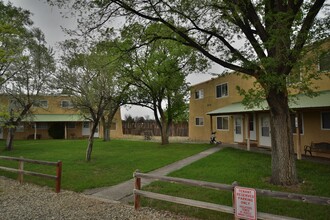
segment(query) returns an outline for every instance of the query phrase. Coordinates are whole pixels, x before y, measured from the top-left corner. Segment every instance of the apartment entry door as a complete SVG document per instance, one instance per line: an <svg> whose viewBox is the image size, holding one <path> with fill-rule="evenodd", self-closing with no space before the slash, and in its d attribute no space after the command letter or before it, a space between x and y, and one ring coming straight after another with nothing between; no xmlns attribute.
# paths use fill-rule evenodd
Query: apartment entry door
<svg viewBox="0 0 330 220"><path fill-rule="evenodd" d="M248 129L247 130L250 134L249 133L250 140L251 140L255 141L256 139L256 123L255 114L250 114L249 116L248 114L247 125Z"/></svg>
<svg viewBox="0 0 330 220"><path fill-rule="evenodd" d="M242 115L235 115L234 118L234 142L243 142L243 130Z"/></svg>
<svg viewBox="0 0 330 220"><path fill-rule="evenodd" d="M83 122L82 131L82 135L85 136L86 136L90 135L91 131L91 127L90 129L91 123L87 121L88 122ZM99 129L97 128L94 134L94 137L99 137Z"/></svg>
<svg viewBox="0 0 330 220"><path fill-rule="evenodd" d="M83 122L82 130L82 134L83 136L87 136L90 135L90 122Z"/></svg>
<svg viewBox="0 0 330 220"><path fill-rule="evenodd" d="M261 113L259 122L260 120L259 138L260 136L259 144L263 146L266 146L271 147L271 138L270 121L270 116L266 114L262 114Z"/></svg>

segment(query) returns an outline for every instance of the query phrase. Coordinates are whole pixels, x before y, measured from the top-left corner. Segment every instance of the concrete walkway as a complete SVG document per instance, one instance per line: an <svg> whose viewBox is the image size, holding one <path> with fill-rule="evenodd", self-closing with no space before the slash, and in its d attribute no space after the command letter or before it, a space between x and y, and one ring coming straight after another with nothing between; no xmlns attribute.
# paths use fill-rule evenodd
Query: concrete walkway
<svg viewBox="0 0 330 220"><path fill-rule="evenodd" d="M134 183L134 178L127 181L114 186L108 187L98 188L84 191L85 194L94 197L125 203L133 202L133 195L132 195ZM196 161L208 156L213 153L218 152L221 148L221 146L215 146L217 147L210 148L204 151L197 154L176 162L166 166L153 171L149 172L149 174L160 175L166 175L176 170L178 170ZM153 180L142 179L142 186L150 184Z"/></svg>

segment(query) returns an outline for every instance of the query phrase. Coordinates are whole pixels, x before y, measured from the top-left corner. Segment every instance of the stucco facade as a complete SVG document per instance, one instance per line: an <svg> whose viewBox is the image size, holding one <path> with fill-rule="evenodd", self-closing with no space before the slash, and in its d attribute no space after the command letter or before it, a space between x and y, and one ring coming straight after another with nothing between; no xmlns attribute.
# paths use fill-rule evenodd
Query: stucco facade
<svg viewBox="0 0 330 220"><path fill-rule="evenodd" d="M31 114L23 120L16 129L15 135L15 139L53 139L50 130L60 130L60 138L67 139L77 139L87 137L90 133L92 122L82 116L79 110L75 109L71 104L70 97L66 95L51 95L38 97L41 104L38 107L34 106L30 108ZM123 137L120 110L117 111L110 129L110 138L119 138ZM8 96L2 95L0 98L0 105L5 108L8 108L12 100ZM7 136L8 129L4 127L0 128L0 139L5 139ZM102 125L99 125L98 132L93 136L103 138L103 129Z"/></svg>
<svg viewBox="0 0 330 220"><path fill-rule="evenodd" d="M228 73L191 87L191 92L189 110L189 138L194 141L208 141L212 132L216 131L216 139L226 143L236 143L266 147L271 147L270 116L265 103L265 108L246 109L241 102L243 98L237 90L237 86L247 90L256 86L254 78L244 76L244 74ZM298 101L290 103L290 108L292 109L291 122L294 129L293 136L296 151L303 153L304 146L308 145L312 142L330 142L330 84L329 69L319 71L320 67L318 63L314 63L308 66L307 71L311 71L318 74L319 80L312 80L313 86L315 90L320 92L319 97L311 98L301 95ZM321 46L325 51L329 51L330 45L330 40ZM318 154L316 153L312 155L330 157L330 154ZM300 135L296 135L296 125L299 124L299 131ZM291 94L297 93L296 89L290 89ZM299 74L304 74L307 72L302 72ZM308 54L305 56L312 56Z"/></svg>

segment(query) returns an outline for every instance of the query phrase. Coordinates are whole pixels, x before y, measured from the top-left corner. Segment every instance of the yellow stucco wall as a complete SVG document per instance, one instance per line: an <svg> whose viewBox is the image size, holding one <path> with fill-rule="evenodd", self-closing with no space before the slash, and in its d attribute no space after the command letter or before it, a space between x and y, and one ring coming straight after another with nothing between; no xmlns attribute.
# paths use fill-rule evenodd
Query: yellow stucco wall
<svg viewBox="0 0 330 220"><path fill-rule="evenodd" d="M70 101L70 97L66 95L62 95L54 96L48 95L50 96L41 96L38 100L47 100L49 105L45 108L35 107L31 107L30 111L34 114L79 114L79 110L72 108L65 108L61 107L61 101ZM112 128L110 132L110 138L120 138L123 136L122 127L120 108L115 114L114 121L116 124L115 128ZM24 130L17 130L15 134L15 139L27 139L28 135L33 135L35 132L34 126L33 128L34 123L33 121L24 123ZM67 128L67 138L70 139L79 138L83 138L82 132L83 122L74 122L75 126L74 128ZM40 128L37 129L37 134L40 134L42 139L47 139L51 138L48 133L48 129L51 124L57 122L45 122L49 127L44 129ZM3 95L0 98L0 106L7 109L10 102L10 97ZM101 124L99 127L99 137L102 138L103 136L103 129ZM5 127L3 130L3 138L7 138L7 130Z"/></svg>
<svg viewBox="0 0 330 220"><path fill-rule="evenodd" d="M310 145L312 141L313 142L317 143L318 142L326 142L330 143L330 130L326 130L322 129L321 124L321 114L322 110L317 110L313 111L306 111L302 113L303 125L304 132L300 135L301 141L300 149L302 154L304 154L304 146L306 145ZM297 138L298 138L296 134L293 135L293 136L295 148L295 151L297 151ZM322 154L314 152L313 151L313 155L319 156L321 155L330 158L330 154ZM329 108L328 110L323 110L329 112Z"/></svg>
<svg viewBox="0 0 330 220"><path fill-rule="evenodd" d="M189 139L196 141L203 141L208 140L211 134L211 130L216 132L217 139L227 143L233 142L233 117L229 115L229 129L225 131L216 130L216 122L215 124L216 117L213 117L212 124L212 130L211 127L211 123L210 116L206 113L214 110L236 102L240 102L242 98L239 94L235 86L239 86L243 89L247 89L251 87L255 81L255 79L251 77L247 78L240 74L226 74L196 85L191 88L191 91L189 107ZM216 86L227 82L228 86L228 96L219 98L216 98ZM195 99L195 91L201 89L204 91L204 97L201 99ZM204 118L204 126L196 126L195 121L196 117L200 117Z"/></svg>
<svg viewBox="0 0 330 220"><path fill-rule="evenodd" d="M202 83L195 85L191 87L191 94L189 108L189 136L190 140L201 141L208 141L210 137L211 131L216 131L216 139L226 143L234 143L234 114L228 115L229 119L229 129L225 131L216 130L216 116L212 116L212 123L210 117L207 113L236 102L240 102L242 99L236 89L237 85L244 89L253 88L255 80L251 77L247 79L235 73L230 73L212 79ZM323 111L330 112L330 108L324 108L322 109L302 109L304 133L301 136L300 152L304 153L304 145L310 145L311 141L316 142L330 142L330 130L321 130L321 112ZM308 66L307 70L318 74L319 78L318 80L311 80L316 91L330 91L330 72L319 72L318 62L318 58L309 59L310 57L319 55L321 53L317 53L307 53L306 59L313 60L317 62ZM229 93L227 97L220 98L216 99L216 86L223 83L228 83L228 87ZM259 112L255 112L256 139L253 143L260 145L260 116L265 113ZM246 112L243 115L243 142L246 141L247 135L247 128L248 124ZM204 91L204 97L201 99L195 99L195 91L202 90ZM323 51L330 51L330 40L320 46ZM200 117L204 118L204 124L200 126L196 126L195 123L196 117ZM297 149L297 135L293 135L295 151ZM315 155L321 155L325 157L330 157L330 154L319 154L315 153ZM293 94L299 92L289 88L290 93Z"/></svg>

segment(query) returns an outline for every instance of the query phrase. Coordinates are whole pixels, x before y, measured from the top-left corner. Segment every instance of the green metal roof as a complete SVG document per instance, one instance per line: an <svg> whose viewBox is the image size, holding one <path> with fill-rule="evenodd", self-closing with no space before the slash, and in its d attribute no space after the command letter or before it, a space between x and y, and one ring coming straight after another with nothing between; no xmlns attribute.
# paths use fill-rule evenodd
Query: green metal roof
<svg viewBox="0 0 330 220"><path fill-rule="evenodd" d="M86 121L82 115L76 114L36 114L32 116L33 117L25 120L25 121L44 122L73 122L82 121Z"/></svg>
<svg viewBox="0 0 330 220"><path fill-rule="evenodd" d="M318 96L314 97L310 97L301 94L296 96L296 99L290 101L289 106L292 109L296 109L317 108L322 108L329 107L330 109L330 91L322 91L324 92L320 92ZM241 103L234 103L230 105L223 107L207 113L209 115L218 115L223 114L242 113L249 112L262 111L266 111L268 110L268 106L266 101L263 101L260 106L261 107L257 107L249 109Z"/></svg>

